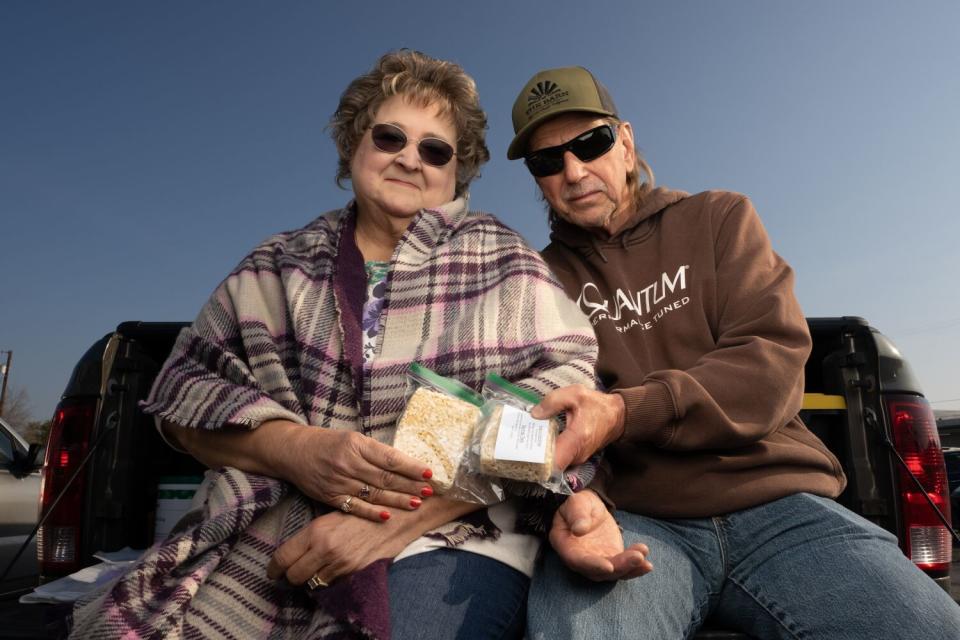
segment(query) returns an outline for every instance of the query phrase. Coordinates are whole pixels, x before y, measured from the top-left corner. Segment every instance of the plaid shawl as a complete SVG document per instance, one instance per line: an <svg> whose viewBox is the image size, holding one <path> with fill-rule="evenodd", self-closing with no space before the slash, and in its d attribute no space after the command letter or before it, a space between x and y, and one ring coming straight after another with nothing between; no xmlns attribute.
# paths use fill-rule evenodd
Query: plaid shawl
<svg viewBox="0 0 960 640"><path fill-rule="evenodd" d="M275 235L258 246L218 287L191 327L184 329L144 405L144 410L184 427L217 429L227 424L256 428L261 422L280 418L318 427L358 430L388 444L404 404L407 365L413 360L479 390L487 372L496 372L539 394L572 383L593 384L597 347L591 327L536 253L517 234L489 215L468 213L464 198L437 209L419 212L394 252L382 314L378 351L367 376L363 374L360 322L366 283L362 257L354 242L355 206L327 213L300 230ZM182 520L166 541L152 547L134 569L97 596L76 604L72 634L82 637L280 638L389 637L385 559L314 593L266 578L266 565L278 545L327 509L281 481L226 468L207 480L205 505Z"/></svg>

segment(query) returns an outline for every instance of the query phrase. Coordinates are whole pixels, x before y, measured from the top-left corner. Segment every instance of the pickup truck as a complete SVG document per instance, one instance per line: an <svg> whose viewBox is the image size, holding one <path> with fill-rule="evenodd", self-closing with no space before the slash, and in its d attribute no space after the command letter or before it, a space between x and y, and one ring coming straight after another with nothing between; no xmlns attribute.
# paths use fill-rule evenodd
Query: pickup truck
<svg viewBox="0 0 960 640"><path fill-rule="evenodd" d="M153 543L161 478L203 475L202 465L164 444L150 419L138 408L184 323L125 322L96 342L78 362L55 413L47 447L41 505L43 517L37 540L42 581L64 576L96 562L93 553L129 547L142 550ZM848 486L837 501L897 535L904 554L949 592L952 546L947 478L934 415L907 361L889 339L860 317L808 318L814 346L805 370L804 421L840 459L848 477ZM707 627L696 638L745 638L741 634ZM52 635L58 627L55 613L33 615ZM0 610L0 626L8 621Z"/></svg>

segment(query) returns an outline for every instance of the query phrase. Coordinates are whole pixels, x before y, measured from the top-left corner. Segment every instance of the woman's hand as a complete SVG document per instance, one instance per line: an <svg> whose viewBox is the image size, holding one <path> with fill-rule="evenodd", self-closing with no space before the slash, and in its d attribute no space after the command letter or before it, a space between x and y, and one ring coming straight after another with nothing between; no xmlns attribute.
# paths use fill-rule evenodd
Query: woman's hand
<svg viewBox="0 0 960 640"><path fill-rule="evenodd" d="M482 507L480 505L435 498L413 513L399 513L387 523L378 524L334 512L317 517L278 548L267 567L268 578L276 579L284 575L291 584L301 585L315 575L326 583L331 583L337 578L354 572L381 558L393 558L411 542L427 531Z"/></svg>
<svg viewBox="0 0 960 640"><path fill-rule="evenodd" d="M228 428L214 431L179 427L164 422L164 434L211 469L228 466L249 472L281 479L293 484L309 497L335 508L378 523L388 520L392 515L384 506L409 511L419 509L422 499L434 493L427 481L433 475L425 465L391 447L359 433L306 426L284 420L266 421L255 429Z"/></svg>
<svg viewBox="0 0 960 640"><path fill-rule="evenodd" d="M388 507L411 510L419 508L423 498L433 495L433 490L426 482L432 475L431 471L422 463L392 447L355 432L303 427L289 431L290 442L286 449L283 477L298 487L304 494L327 505L375 522L381 522L390 518L390 513L381 507Z"/></svg>
<svg viewBox="0 0 960 640"><path fill-rule="evenodd" d="M389 523L378 524L338 512L332 512L318 517L279 547L268 565L267 576L273 580L285 575L290 584L302 585L315 574L328 584L340 576L350 574L381 558L394 557L410 542L400 538Z"/></svg>

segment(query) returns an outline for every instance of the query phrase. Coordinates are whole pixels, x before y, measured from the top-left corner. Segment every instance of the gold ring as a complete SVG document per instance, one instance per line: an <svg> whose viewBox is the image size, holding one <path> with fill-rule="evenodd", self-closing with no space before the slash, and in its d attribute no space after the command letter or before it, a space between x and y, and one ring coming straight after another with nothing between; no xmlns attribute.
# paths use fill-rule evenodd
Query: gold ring
<svg viewBox="0 0 960 640"><path fill-rule="evenodd" d="M320 578L319 574L314 574L306 583L308 587L312 590L316 590L318 588L322 588L327 587L330 585Z"/></svg>
<svg viewBox="0 0 960 640"><path fill-rule="evenodd" d="M357 497L364 500L370 496L371 492L370 487L364 483L360 489L357 495Z"/></svg>
<svg viewBox="0 0 960 640"><path fill-rule="evenodd" d="M352 511L353 507L351 503L353 498L352 496L348 496L340 505L340 510L345 513L349 513Z"/></svg>

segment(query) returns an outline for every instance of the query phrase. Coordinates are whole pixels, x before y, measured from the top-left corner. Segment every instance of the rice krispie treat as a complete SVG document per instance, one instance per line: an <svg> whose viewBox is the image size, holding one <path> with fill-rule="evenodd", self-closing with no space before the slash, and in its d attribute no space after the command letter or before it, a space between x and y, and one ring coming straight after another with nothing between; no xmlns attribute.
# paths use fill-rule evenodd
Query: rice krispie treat
<svg viewBox="0 0 960 640"><path fill-rule="evenodd" d="M481 471L485 474L540 484L548 483L553 472L556 435L558 431L557 421L551 420L545 434L542 434L547 440L544 446L544 458L542 462L536 462L496 459L495 454L497 439L500 432L503 413L505 405L500 404L491 412L485 429L482 434L480 457Z"/></svg>
<svg viewBox="0 0 960 640"><path fill-rule="evenodd" d="M470 403L422 386L411 396L404 412L397 424L393 446L407 454L426 463L433 472L431 482L441 494L452 486L462 459L469 445L472 434L480 415L480 408Z"/></svg>

